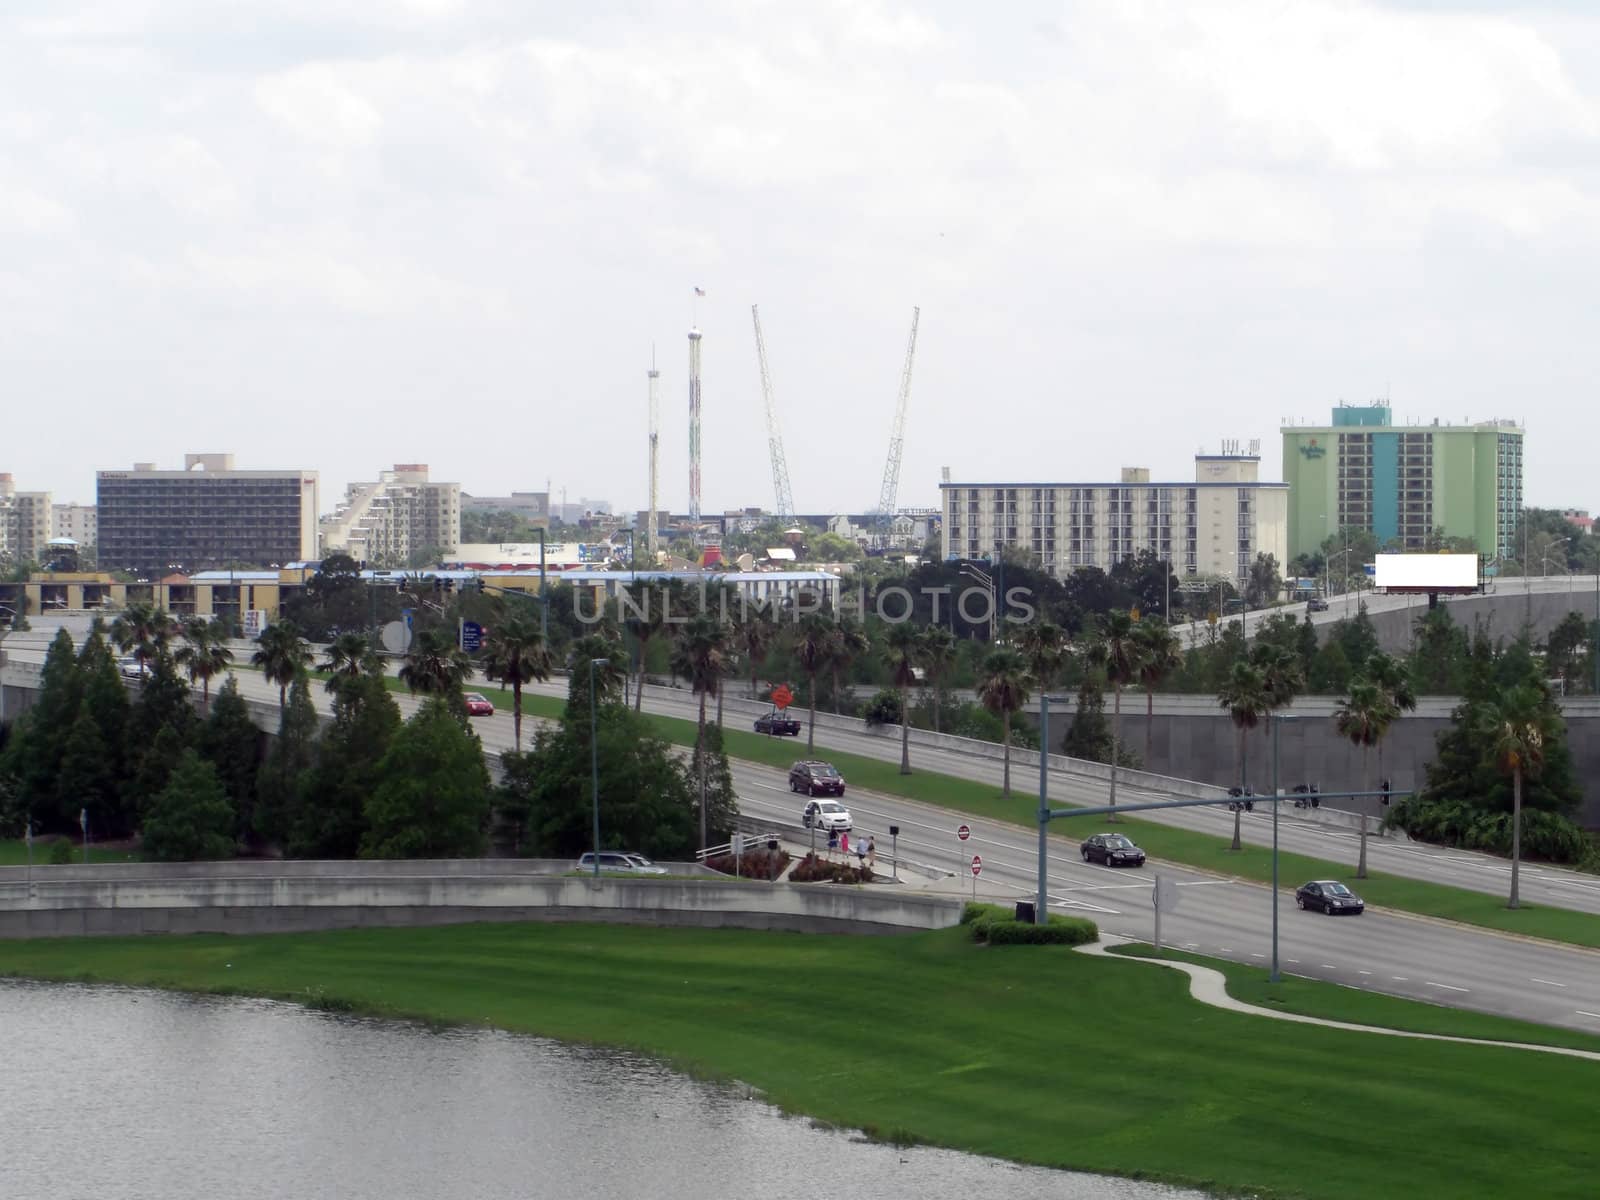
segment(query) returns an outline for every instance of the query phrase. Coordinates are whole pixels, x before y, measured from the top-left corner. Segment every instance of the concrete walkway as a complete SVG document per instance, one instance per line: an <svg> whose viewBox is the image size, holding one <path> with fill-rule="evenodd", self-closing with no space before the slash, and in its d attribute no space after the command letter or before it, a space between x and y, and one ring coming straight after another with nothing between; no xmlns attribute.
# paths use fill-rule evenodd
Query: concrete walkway
<svg viewBox="0 0 1600 1200"><path fill-rule="evenodd" d="M1109 955L1105 941L1075 947L1079 952L1116 959L1154 964L1182 971L1189 976L1191 997L1199 1002L1221 1009L1302 1024L1317 1025L1353 1032L1472 1045L1535 1051L1600 1062L1600 1052L1552 1045L1460 1037L1356 1024L1275 1010L1241 1002L1228 994L1225 975L1216 969L1184 961L1160 959L1134 955ZM1115 939L1120 943L1134 944L1123 939Z"/></svg>

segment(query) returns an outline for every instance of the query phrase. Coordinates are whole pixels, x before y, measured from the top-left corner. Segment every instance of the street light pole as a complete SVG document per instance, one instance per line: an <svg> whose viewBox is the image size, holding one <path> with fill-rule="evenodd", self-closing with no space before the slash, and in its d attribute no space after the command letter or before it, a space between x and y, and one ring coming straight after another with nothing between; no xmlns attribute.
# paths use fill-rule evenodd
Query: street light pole
<svg viewBox="0 0 1600 1200"><path fill-rule="evenodd" d="M540 538L540 578L541 618L541 637L548 646L548 598L546 564L546 529L538 530Z"/></svg>
<svg viewBox="0 0 1600 1200"><path fill-rule="evenodd" d="M1049 712L1049 697L1047 693L1040 693L1040 774L1039 783L1037 893L1035 916L1035 923L1041 925L1047 924L1048 890L1047 886L1048 868L1047 842L1050 817L1048 800Z"/></svg>
<svg viewBox="0 0 1600 1200"><path fill-rule="evenodd" d="M605 660L590 658L589 664L590 699L591 715L591 753L593 820L593 877L598 881L600 874L600 822L599 815L597 707L595 665Z"/></svg>
<svg viewBox="0 0 1600 1200"><path fill-rule="evenodd" d="M1279 813L1281 789L1279 772L1280 766L1279 722L1295 718L1274 715L1270 718L1272 722L1272 831L1273 835L1271 928L1272 934L1270 982L1281 982L1279 958Z"/></svg>

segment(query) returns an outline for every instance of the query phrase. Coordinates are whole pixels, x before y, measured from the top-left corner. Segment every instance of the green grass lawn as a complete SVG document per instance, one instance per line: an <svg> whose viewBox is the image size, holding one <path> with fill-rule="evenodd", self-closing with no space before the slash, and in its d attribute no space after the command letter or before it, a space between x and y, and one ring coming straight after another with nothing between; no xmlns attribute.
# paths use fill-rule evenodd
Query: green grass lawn
<svg viewBox="0 0 1600 1200"><path fill-rule="evenodd" d="M1149 945L1135 944L1110 948L1113 955L1132 955L1195 963L1215 969L1225 974L1229 994L1240 1001L1275 1010L1333 1020L1442 1035L1564 1046L1600 1052L1600 1037L1517 1020L1461 1010L1298 977L1286 973L1278 984L1270 983L1267 969L1167 948L1155 952Z"/></svg>
<svg viewBox="0 0 1600 1200"><path fill-rule="evenodd" d="M29 862L26 840L19 839L0 839L0 866L23 866ZM142 856L137 853L123 849L105 850L91 842L88 862L95 864L140 861ZM32 860L35 867L48 867L53 840L35 837ZM81 845L75 843L72 848L72 863L79 864L85 862Z"/></svg>
<svg viewBox="0 0 1600 1200"><path fill-rule="evenodd" d="M747 1081L785 1108L893 1140L924 1141L1033 1163L1169 1180L1239 1194L1285 1197L1588 1198L1595 1190L1592 1113L1597 1064L1524 1051L1417 1042L1279 1023L1203 1007L1187 999L1185 978L1159 966L1094 959L1057 947L996 948L973 945L962 929L880 938L578 925L488 925L279 936L0 941L0 973L266 995L443 1021L479 1023L572 1040L635 1047L697 1073Z"/></svg>
<svg viewBox="0 0 1600 1200"><path fill-rule="evenodd" d="M1357 881L1353 862L1336 862L1295 854L1279 853L1280 883L1291 888L1310 879L1340 879L1352 885L1372 907L1390 909L1600 949L1600 916L1570 910L1526 905L1509 911L1499 896L1378 873ZM1007 800L992 786L925 771L902 777L897 763L829 750L828 757L854 786L1036 830L1037 819L1036 771L1013 769L1014 795ZM1262 883L1271 883L1271 848L1247 845L1233 852L1228 839L1125 816L1113 826L1096 817L1054 822L1052 836L1075 843L1093 833L1115 829L1136 840L1152 857ZM775 738L727 726L723 738L729 756L785 770L804 752L801 739ZM696 729L694 721L657 715L650 718L663 737L679 745L693 745ZM560 716L565 702L557 697L524 695L524 710L528 715L553 719ZM510 692L483 691L498 705L511 706ZM1053 807L1069 807L1064 801L1055 800Z"/></svg>

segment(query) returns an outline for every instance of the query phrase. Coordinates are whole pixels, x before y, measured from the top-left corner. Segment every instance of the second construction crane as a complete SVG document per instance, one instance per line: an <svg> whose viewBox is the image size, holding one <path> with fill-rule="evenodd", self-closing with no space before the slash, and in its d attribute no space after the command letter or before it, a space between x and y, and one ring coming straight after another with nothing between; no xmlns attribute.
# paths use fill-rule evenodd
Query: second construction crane
<svg viewBox="0 0 1600 1200"><path fill-rule="evenodd" d="M789 522L794 518L795 512L783 446L779 416L771 381L765 344L757 306L753 305L752 312L761 383L765 406L776 509L775 515L780 521Z"/></svg>
<svg viewBox="0 0 1600 1200"><path fill-rule="evenodd" d="M910 333L906 352L877 513L877 530L874 543L881 548L888 545L897 506L898 490L906 419L920 312L920 308L914 307Z"/></svg>

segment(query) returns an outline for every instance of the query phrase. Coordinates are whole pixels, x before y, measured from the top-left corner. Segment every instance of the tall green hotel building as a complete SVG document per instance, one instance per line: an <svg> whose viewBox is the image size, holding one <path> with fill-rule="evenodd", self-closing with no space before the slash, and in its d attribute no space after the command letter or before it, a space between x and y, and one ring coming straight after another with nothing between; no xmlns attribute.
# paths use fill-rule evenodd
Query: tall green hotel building
<svg viewBox="0 0 1600 1200"><path fill-rule="evenodd" d="M1283 426L1283 477L1288 486L1288 555L1316 552L1328 537L1344 527L1368 529L1384 544L1422 552L1432 531L1441 528L1447 537L1472 537L1486 562L1500 556L1511 544L1522 504L1523 429L1512 421L1495 421L1458 425L1433 423L1395 426L1388 404L1338 405L1328 426L1291 424Z"/></svg>

